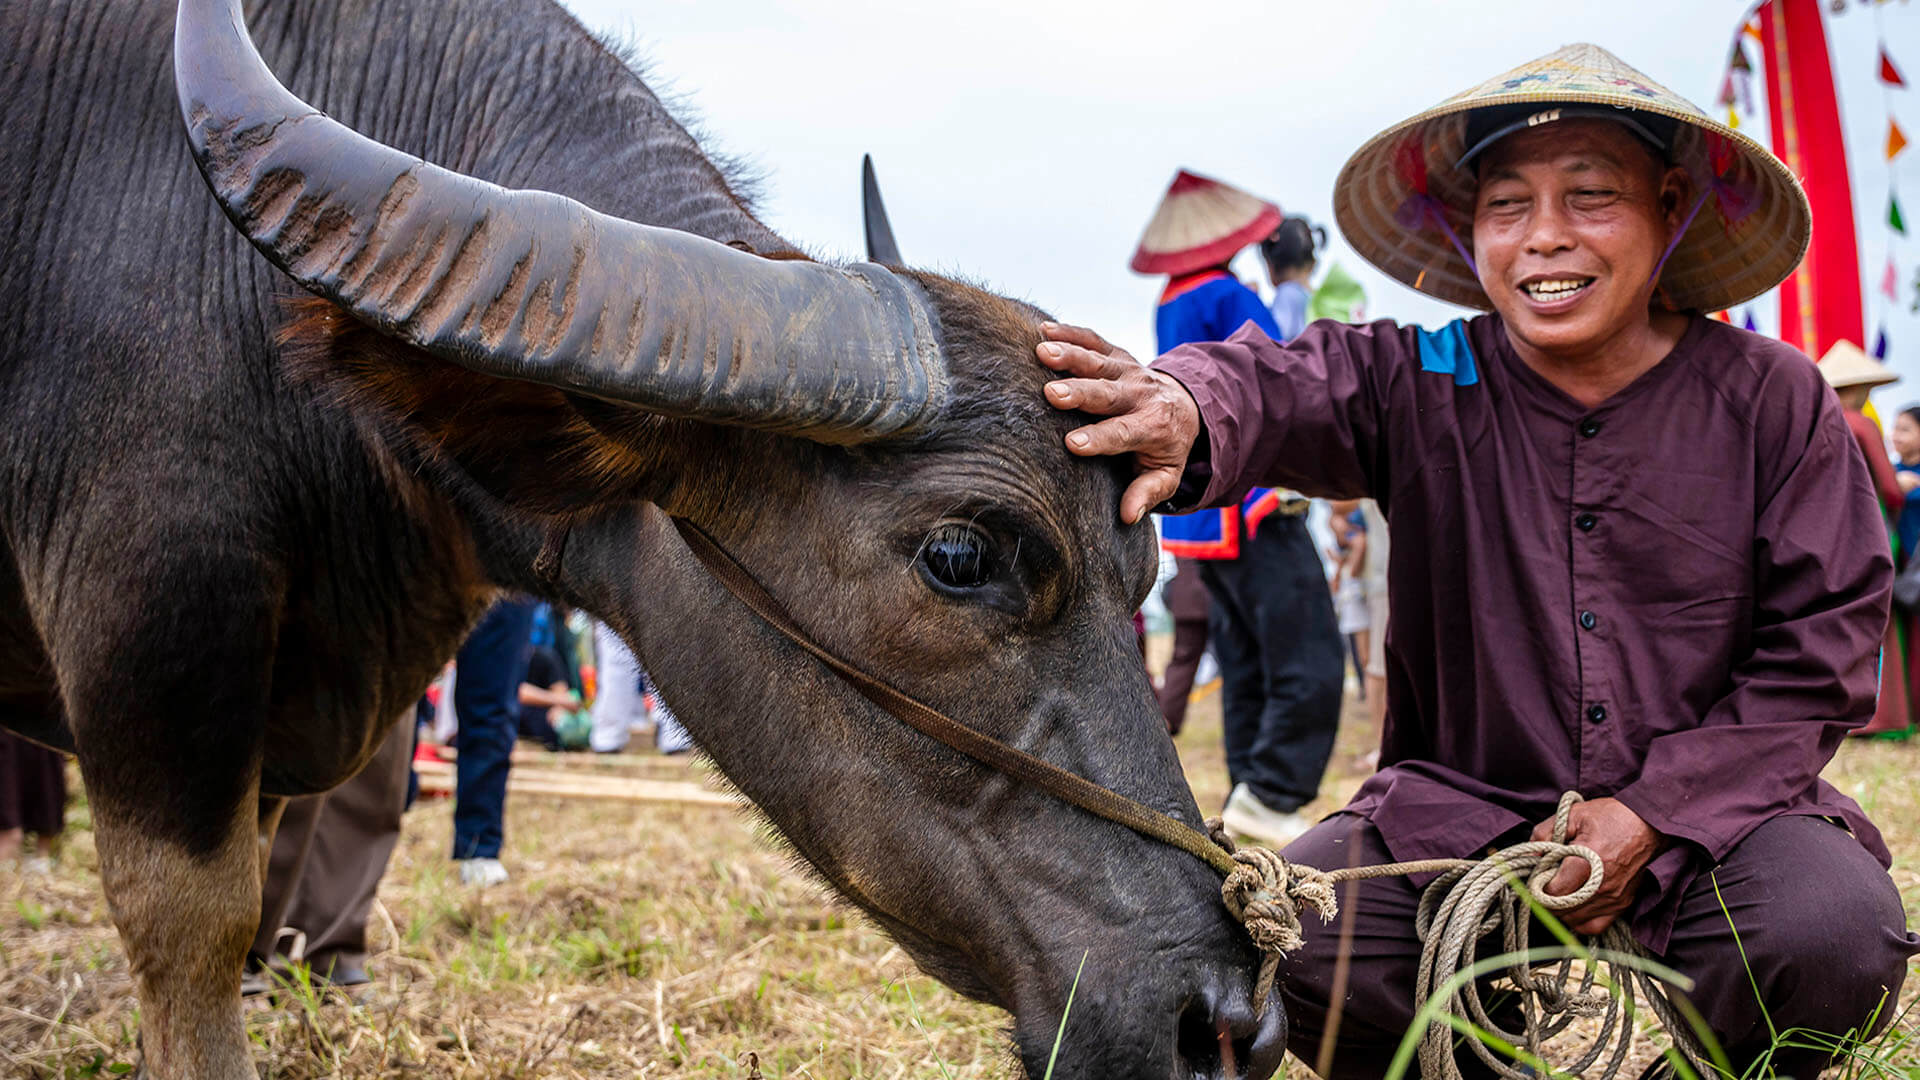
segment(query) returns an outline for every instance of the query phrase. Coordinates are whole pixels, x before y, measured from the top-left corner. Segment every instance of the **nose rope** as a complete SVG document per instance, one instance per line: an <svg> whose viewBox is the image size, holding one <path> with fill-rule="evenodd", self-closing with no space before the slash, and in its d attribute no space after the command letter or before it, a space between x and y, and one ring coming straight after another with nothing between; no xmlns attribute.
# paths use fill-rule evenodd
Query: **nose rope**
<svg viewBox="0 0 1920 1080"><path fill-rule="evenodd" d="M1337 913L1336 886L1344 882L1439 873L1423 892L1416 915L1416 931L1423 944L1414 1000L1415 1014L1460 971L1474 964L1480 941L1499 929L1504 953L1527 953L1532 901L1548 911L1567 911L1596 896L1603 880L1603 861L1591 848L1566 842L1569 816L1582 796L1569 790L1559 801L1551 840L1519 843L1480 859L1427 859L1323 871L1290 861L1270 849L1237 846L1215 818L1204 832L969 727L867 674L812 640L775 597L706 532L684 518L672 517L673 526L709 575L783 637L821 662L871 702L915 730L1003 774L1033 784L1057 798L1199 858L1224 876L1221 899L1263 956L1252 999L1256 1016L1264 1016L1283 956L1303 945L1302 908L1329 924ZM1577 970L1570 959L1561 959L1554 974L1540 976L1525 959L1511 965L1506 974L1520 994L1521 1032L1508 1031L1487 1013L1476 978L1449 992L1446 1010L1540 1059L1542 1045L1578 1018L1600 1017L1596 1033L1569 1071L1598 1080L1612 1080L1623 1064L1634 1026L1636 986L1680 1053L1698 1069L1705 1057L1659 980L1630 962L1647 955L1618 920L1592 942L1591 958ZM1424 1034L1419 1051L1423 1077L1459 1080L1452 1026L1436 1019ZM1545 887L1570 856L1588 861L1587 879L1571 894L1549 895ZM1502 1060L1478 1038L1465 1040L1497 1075L1512 1080L1536 1076L1526 1065ZM1584 1072L1610 1049L1612 1054L1600 1073Z"/></svg>

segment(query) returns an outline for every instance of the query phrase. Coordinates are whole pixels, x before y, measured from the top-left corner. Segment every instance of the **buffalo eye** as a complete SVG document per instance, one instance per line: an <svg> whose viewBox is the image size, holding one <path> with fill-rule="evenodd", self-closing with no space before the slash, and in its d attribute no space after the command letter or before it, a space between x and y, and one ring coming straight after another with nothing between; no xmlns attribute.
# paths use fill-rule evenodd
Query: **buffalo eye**
<svg viewBox="0 0 1920 1080"><path fill-rule="evenodd" d="M994 572L990 543L985 535L970 526L954 523L938 526L927 538L920 551L919 562L923 573L938 590L948 592L973 590L986 585L992 580Z"/></svg>

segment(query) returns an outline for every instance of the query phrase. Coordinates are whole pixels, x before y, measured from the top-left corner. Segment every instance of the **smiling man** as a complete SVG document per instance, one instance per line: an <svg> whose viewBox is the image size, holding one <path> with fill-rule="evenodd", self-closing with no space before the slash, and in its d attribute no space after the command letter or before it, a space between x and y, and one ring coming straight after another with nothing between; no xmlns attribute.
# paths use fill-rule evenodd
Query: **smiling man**
<svg viewBox="0 0 1920 1080"><path fill-rule="evenodd" d="M1766 1050L1769 1026L1841 1033L1887 1015L1919 940L1908 934L1882 840L1857 805L1818 778L1846 731L1870 719L1892 570L1873 495L1835 399L1808 358L1783 344L1704 318L1778 284L1805 251L1810 221L1804 194L1776 158L1602 50L1574 45L1455 97L1370 140L1343 169L1334 196L1341 228L1365 258L1416 289L1491 313L1437 330L1317 323L1285 347L1248 328L1222 343L1181 347L1145 369L1089 331L1056 326L1039 356L1064 376L1046 387L1051 404L1106 418L1068 434L1076 454L1134 454L1140 473L1122 499L1122 516L1231 503L1255 484L1378 501L1390 520L1389 705L1379 770L1344 809L1287 848L1288 857L1318 867L1476 854L1545 833L1561 792L1582 792L1570 831L1604 860L1603 888L1567 920L1587 934L1623 918L1646 948L1697 981L1692 998L1738 1064ZM1411 1016L1417 888L1402 878L1362 883L1335 1076L1379 1076ZM1312 1062L1324 1029L1338 935L1320 932L1283 969L1295 1052ZM1821 1055L1791 1050L1772 1059L1779 1075L1814 1076ZM1588 869L1571 859L1549 891L1570 893Z"/></svg>

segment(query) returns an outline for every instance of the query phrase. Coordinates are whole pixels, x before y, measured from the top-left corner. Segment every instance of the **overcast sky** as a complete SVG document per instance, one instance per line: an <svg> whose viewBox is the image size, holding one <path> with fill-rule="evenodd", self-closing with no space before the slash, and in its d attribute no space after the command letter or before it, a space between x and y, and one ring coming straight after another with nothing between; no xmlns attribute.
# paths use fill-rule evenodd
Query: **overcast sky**
<svg viewBox="0 0 1920 1080"><path fill-rule="evenodd" d="M1386 280L1345 249L1332 225L1330 187L1342 163L1369 135L1458 90L1573 41L1594 41L1694 101L1711 106L1732 35L1748 8L1738 0L1639 0L1546 4L1506 0L1151 3L1015 0L951 4L809 0L564 0L590 26L638 43L651 59L650 84L687 101L701 120L709 146L750 160L765 177L761 215L777 232L823 256L860 257L859 160L872 152L903 256L911 264L967 275L1073 321L1092 324L1142 357L1152 354L1152 310L1164 279L1138 277L1125 268L1140 232L1175 169L1184 166L1234 183L1329 225L1333 254L1367 284L1373 314L1438 325L1462 312ZM1857 11L1830 21L1850 133L1877 179L1858 195L1869 294L1880 285L1886 169L1878 164L1886 108L1872 78L1874 12ZM1920 76L1920 11L1904 1L1881 10L1891 39L1905 42L1909 76ZM1920 395L1920 318L1894 336L1909 383L1888 393ZM1261 273L1251 255L1235 265L1244 278ZM1920 182L1913 183L1909 219L1920 216ZM1889 305L1869 303L1869 326ZM1920 108L1906 128L1920 140Z"/></svg>

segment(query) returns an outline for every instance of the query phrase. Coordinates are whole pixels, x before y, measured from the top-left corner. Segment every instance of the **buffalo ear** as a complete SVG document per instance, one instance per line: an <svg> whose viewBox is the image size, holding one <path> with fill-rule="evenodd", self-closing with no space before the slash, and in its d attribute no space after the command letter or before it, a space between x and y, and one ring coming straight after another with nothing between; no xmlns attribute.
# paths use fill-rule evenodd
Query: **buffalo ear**
<svg viewBox="0 0 1920 1080"><path fill-rule="evenodd" d="M567 393L548 385L480 374L444 361L370 327L327 300L309 297L291 302L292 316L278 336L282 358L294 379L312 385L357 413L377 417L383 438L397 435L515 508L538 513L574 513L609 503L650 497L647 489L669 479L639 449L608 438L583 416ZM637 413L637 425L672 423Z"/></svg>

